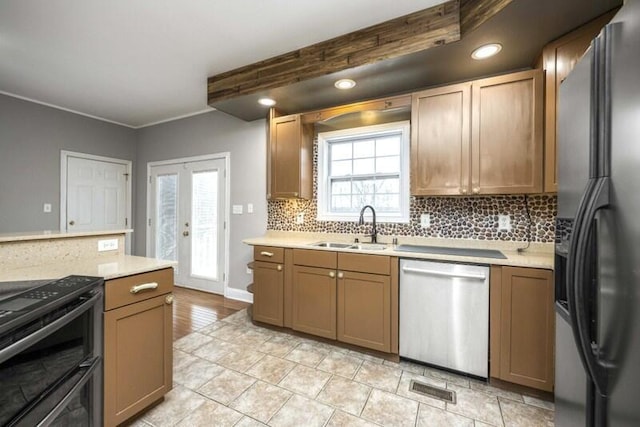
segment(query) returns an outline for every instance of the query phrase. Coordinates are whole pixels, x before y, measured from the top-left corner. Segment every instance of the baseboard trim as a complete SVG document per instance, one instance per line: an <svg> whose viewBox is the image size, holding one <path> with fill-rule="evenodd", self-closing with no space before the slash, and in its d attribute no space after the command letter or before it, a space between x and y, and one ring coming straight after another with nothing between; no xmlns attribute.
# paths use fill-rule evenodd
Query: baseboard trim
<svg viewBox="0 0 640 427"><path fill-rule="evenodd" d="M230 287L226 287L224 296L227 298L241 301L249 303L253 303L253 295L245 290Z"/></svg>

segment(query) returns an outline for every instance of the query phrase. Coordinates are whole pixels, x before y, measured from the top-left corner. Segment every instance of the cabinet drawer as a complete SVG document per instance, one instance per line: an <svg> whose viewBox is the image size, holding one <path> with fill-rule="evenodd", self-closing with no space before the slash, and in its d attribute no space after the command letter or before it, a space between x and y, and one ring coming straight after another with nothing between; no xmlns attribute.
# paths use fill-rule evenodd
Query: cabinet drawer
<svg viewBox="0 0 640 427"><path fill-rule="evenodd" d="M340 270L361 272L375 274L386 275L390 275L390 257L388 256L371 255L365 254L343 253L338 253L338 269Z"/></svg>
<svg viewBox="0 0 640 427"><path fill-rule="evenodd" d="M174 284L173 279L173 268L168 268L164 269L148 272L106 281L105 286L105 311L111 310L123 306L141 301L171 292ZM150 285L145 289L142 285Z"/></svg>
<svg viewBox="0 0 640 427"><path fill-rule="evenodd" d="M254 261L262 261L280 263L284 263L284 249L278 247L258 246L254 246Z"/></svg>
<svg viewBox="0 0 640 427"><path fill-rule="evenodd" d="M337 253L332 251L311 250L301 249L293 249L293 264L298 265L327 268L335 269L337 266Z"/></svg>

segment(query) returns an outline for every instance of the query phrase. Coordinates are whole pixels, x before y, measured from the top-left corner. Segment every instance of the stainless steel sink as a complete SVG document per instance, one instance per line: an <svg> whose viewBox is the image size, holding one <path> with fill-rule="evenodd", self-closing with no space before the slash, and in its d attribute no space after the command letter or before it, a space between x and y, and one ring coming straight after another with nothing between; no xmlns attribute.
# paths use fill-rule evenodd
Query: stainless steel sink
<svg viewBox="0 0 640 427"><path fill-rule="evenodd" d="M325 248L344 249L363 250L372 251L383 250L387 248L388 246L384 244L372 243L355 243L327 242L323 242L310 243L310 246Z"/></svg>
<svg viewBox="0 0 640 427"><path fill-rule="evenodd" d="M311 246L327 248L335 248L340 249L349 248L353 245L351 243L347 243L327 242L316 242L309 245Z"/></svg>
<svg viewBox="0 0 640 427"><path fill-rule="evenodd" d="M372 243L357 243L359 244L354 244L348 247L348 249L365 250L371 250L375 251L380 250L385 250L388 246L384 244Z"/></svg>

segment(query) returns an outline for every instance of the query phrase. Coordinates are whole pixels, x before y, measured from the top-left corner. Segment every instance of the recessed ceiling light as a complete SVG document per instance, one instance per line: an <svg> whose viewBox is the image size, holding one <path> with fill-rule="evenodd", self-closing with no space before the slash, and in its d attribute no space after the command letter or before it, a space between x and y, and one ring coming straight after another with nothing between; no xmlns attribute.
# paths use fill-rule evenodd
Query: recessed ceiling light
<svg viewBox="0 0 640 427"><path fill-rule="evenodd" d="M471 56L473 59L480 60L488 58L496 54L501 51L502 45L498 43L490 43L492 44L487 44L479 47L473 51Z"/></svg>
<svg viewBox="0 0 640 427"><path fill-rule="evenodd" d="M340 79L334 83L334 86L339 89L343 90L347 90L352 88L355 87L356 83L354 80L350 79Z"/></svg>
<svg viewBox="0 0 640 427"><path fill-rule="evenodd" d="M263 97L265 98L260 98L258 101L259 104L266 106L272 106L276 104L276 101L270 98L269 98Z"/></svg>

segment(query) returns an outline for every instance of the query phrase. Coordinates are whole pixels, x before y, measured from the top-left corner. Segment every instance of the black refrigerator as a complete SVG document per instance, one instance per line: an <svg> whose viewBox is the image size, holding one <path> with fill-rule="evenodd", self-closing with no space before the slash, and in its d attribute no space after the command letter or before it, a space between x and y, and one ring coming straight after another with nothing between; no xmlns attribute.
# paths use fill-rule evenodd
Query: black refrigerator
<svg viewBox="0 0 640 427"><path fill-rule="evenodd" d="M560 87L558 111L558 146L559 178L556 250L556 379L555 390L557 427L607 426L640 426L640 0L626 0L620 11L592 43L590 48Z"/></svg>

